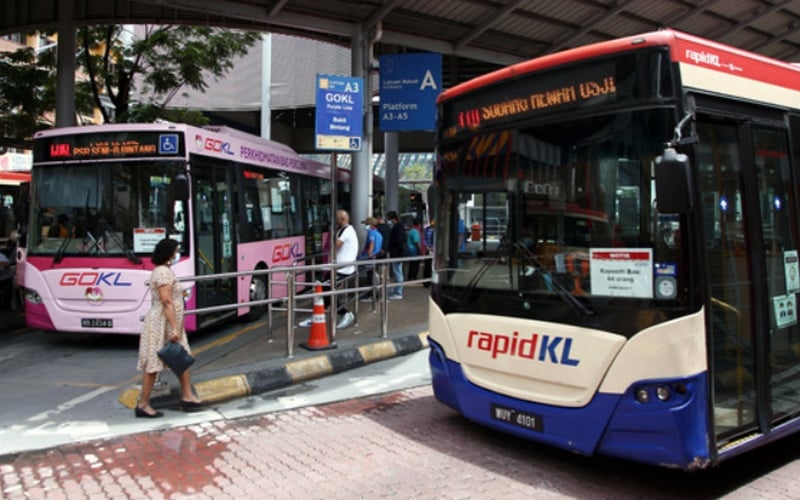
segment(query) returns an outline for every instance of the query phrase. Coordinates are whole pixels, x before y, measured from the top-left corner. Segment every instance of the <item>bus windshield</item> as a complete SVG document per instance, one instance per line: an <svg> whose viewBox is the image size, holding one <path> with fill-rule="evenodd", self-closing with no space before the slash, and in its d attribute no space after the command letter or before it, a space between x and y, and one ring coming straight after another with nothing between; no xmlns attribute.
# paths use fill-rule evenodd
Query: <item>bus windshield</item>
<svg viewBox="0 0 800 500"><path fill-rule="evenodd" d="M442 146L439 151L444 187L440 193L449 220L438 221L440 230L451 237L436 247L440 264L437 278L442 287L442 306L462 311L513 314L505 308L498 309L489 297L505 300L503 291L520 300L519 316L554 321L554 314L581 317L593 316L613 299L684 300L683 274L688 272L679 238L682 220L677 216L658 214L651 165L675 127L673 112L660 109L620 112L541 126L533 124L482 133ZM564 307L550 307L550 301Z"/></svg>
<svg viewBox="0 0 800 500"><path fill-rule="evenodd" d="M53 256L58 259L64 256L93 255L126 256L136 261L136 254L150 253L157 241L168 236L183 242L185 232L186 200L176 199L171 188L175 174L184 166L182 162L127 161L123 162L95 163L64 166L38 166L32 181L32 201L34 208L29 226L31 230L28 252L31 256Z"/></svg>

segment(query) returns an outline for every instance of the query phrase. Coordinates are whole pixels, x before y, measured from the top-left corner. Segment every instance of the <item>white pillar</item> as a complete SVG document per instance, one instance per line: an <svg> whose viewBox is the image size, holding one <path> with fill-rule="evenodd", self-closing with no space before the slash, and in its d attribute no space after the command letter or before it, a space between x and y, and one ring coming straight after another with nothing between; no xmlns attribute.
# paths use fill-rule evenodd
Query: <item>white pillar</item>
<svg viewBox="0 0 800 500"><path fill-rule="evenodd" d="M261 118L260 129L261 137L271 139L271 56L272 46L270 33L264 33L262 36L262 57L261 80Z"/></svg>
<svg viewBox="0 0 800 500"><path fill-rule="evenodd" d="M364 83L363 96L363 135L361 151L352 154L352 171L351 204L350 210L351 220L363 241L365 231L359 222L371 214L372 210L372 127L372 111L369 69L369 62L371 58L371 43L361 24L356 24L352 39L351 56L352 76L363 78Z"/></svg>
<svg viewBox="0 0 800 500"><path fill-rule="evenodd" d="M387 210L394 210L399 212L399 132L384 132L385 160L386 207Z"/></svg>

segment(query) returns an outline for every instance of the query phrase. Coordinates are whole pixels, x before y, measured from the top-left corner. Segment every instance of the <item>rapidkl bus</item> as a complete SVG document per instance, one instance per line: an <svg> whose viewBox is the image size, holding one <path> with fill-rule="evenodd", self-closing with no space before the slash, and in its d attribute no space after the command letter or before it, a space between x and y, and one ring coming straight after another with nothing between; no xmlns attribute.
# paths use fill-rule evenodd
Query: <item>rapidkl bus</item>
<svg viewBox="0 0 800 500"><path fill-rule="evenodd" d="M290 147L227 128L200 128L179 124L160 123L91 126L42 131L35 135L29 228L24 256L25 319L30 327L64 332L138 334L150 301L147 284L153 266L149 259L157 242L166 236L180 241L181 260L172 267L178 277L207 276L221 273L260 270L294 263L323 252L323 235L332 220L330 166L301 157ZM187 309L244 303L268 297L266 275L184 282ZM243 306L237 309L186 316L186 329L190 332L235 315L252 320L263 316L265 306ZM337 207L349 206L349 171L338 171ZM275 283L273 297L287 292Z"/></svg>
<svg viewBox="0 0 800 500"><path fill-rule="evenodd" d="M800 330L797 307L800 278L798 206L800 158L800 68L670 29L559 52L493 72L443 92L438 101L435 271L429 318L433 386L436 398L475 422L527 439L587 455L604 455L686 470L705 467L800 430ZM471 217L480 217L482 207L504 207L507 217L501 234L463 240L468 202Z"/></svg>

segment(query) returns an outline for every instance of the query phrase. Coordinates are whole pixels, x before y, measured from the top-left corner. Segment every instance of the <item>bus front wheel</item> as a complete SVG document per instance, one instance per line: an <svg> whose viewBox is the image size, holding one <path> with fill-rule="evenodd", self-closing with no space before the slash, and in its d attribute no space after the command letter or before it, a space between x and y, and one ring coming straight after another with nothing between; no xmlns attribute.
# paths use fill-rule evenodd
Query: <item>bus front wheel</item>
<svg viewBox="0 0 800 500"><path fill-rule="evenodd" d="M254 301L265 300L267 297L267 288L265 278L262 276L255 276L251 277L249 300ZM264 304L251 306L249 311L245 317L245 320L249 322L255 321L261 318L266 312L267 306Z"/></svg>

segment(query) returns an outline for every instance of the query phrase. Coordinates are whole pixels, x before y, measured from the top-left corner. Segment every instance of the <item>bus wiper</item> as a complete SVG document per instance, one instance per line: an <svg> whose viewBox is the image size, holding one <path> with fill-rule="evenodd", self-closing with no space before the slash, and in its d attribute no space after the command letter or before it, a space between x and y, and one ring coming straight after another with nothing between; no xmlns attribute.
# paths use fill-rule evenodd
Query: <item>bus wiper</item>
<svg viewBox="0 0 800 500"><path fill-rule="evenodd" d="M102 238L104 239L110 236L113 241L122 249L125 255L132 263L137 264L141 264L141 260L135 253L124 241L115 231L105 230Z"/></svg>
<svg viewBox="0 0 800 500"><path fill-rule="evenodd" d="M538 260L522 240L509 245L510 252L516 250L523 258L526 264L528 264L533 268L534 274L539 273L543 278L548 287L552 290L569 306L576 312L588 316L594 315L594 311L587 307L573 295L539 263Z"/></svg>
<svg viewBox="0 0 800 500"><path fill-rule="evenodd" d="M71 238L67 235L61 242L55 254L53 262L54 264L58 264L62 261L64 254L69 243Z"/></svg>
<svg viewBox="0 0 800 500"><path fill-rule="evenodd" d="M497 257L492 257L484 260L480 268L472 277L469 282L464 288L459 300L459 304L465 304L467 298L477 286L483 276L488 270L490 266L499 260Z"/></svg>

